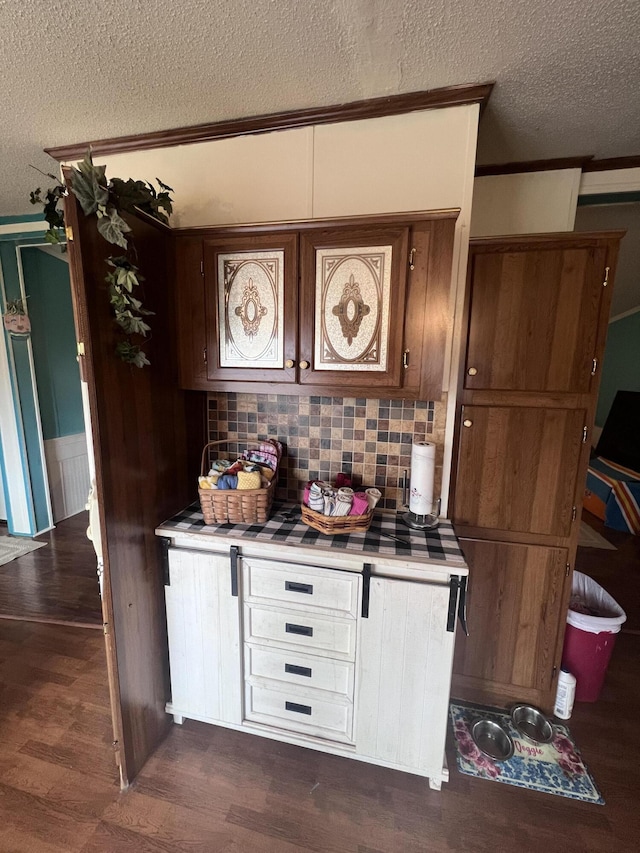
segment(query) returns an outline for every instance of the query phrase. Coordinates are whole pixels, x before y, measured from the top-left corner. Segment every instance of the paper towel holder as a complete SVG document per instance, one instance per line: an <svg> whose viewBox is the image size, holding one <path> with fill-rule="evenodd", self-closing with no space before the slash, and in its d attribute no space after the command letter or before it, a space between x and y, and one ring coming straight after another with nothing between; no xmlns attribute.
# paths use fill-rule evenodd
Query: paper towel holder
<svg viewBox="0 0 640 853"><path fill-rule="evenodd" d="M409 503L409 486L408 471L405 469L403 478L402 495L403 506L407 507L407 511L401 514L401 519L408 527L418 530L426 530L435 529L438 525L441 506L441 499L439 496L435 502L436 513L421 515L417 514L408 509Z"/></svg>

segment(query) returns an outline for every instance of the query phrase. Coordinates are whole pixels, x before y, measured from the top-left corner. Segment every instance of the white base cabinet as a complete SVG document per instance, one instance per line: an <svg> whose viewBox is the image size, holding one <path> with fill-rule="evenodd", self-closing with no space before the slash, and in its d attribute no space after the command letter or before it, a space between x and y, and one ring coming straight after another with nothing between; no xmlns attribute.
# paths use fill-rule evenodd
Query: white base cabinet
<svg viewBox="0 0 640 853"><path fill-rule="evenodd" d="M448 776L444 753L454 641L452 623L457 607L457 585L450 581L468 573L463 563L457 568L384 560L378 565L327 551L301 552L293 546L283 548L226 546L217 538L209 543L176 538L168 549L166 598L172 693L167 709L178 723L189 717L429 777L430 785L437 790Z"/></svg>

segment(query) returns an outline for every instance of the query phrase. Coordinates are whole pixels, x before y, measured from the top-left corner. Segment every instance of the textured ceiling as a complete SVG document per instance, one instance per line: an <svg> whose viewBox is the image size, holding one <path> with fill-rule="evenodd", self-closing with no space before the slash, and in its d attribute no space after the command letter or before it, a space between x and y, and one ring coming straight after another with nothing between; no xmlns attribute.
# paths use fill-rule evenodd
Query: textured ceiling
<svg viewBox="0 0 640 853"><path fill-rule="evenodd" d="M89 3L84 0L0 0L0 66L4 70L0 98L0 215L31 213L27 192L41 181L28 164L55 171L55 164L41 151L45 147L291 109L326 105L463 83L497 81L481 126L478 159L482 163L590 154L599 158L640 154L640 3L636 0L325 0L121 0Z"/></svg>

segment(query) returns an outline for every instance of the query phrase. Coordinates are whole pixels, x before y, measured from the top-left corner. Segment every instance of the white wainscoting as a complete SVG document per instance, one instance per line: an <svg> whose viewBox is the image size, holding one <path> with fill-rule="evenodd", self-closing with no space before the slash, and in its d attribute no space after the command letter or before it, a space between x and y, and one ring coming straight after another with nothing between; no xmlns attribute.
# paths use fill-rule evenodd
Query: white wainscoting
<svg viewBox="0 0 640 853"><path fill-rule="evenodd" d="M90 486L89 468L86 436L84 432L76 434L44 441L54 523L71 516L85 509Z"/></svg>

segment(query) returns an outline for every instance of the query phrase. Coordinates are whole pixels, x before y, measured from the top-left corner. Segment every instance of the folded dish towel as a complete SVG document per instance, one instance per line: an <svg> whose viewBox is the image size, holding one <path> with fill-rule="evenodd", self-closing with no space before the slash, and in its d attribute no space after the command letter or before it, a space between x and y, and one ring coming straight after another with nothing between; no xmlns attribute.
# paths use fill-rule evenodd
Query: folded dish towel
<svg viewBox="0 0 640 853"><path fill-rule="evenodd" d="M220 475L218 473L214 473L207 476L200 476L198 479L200 489L217 489L217 481Z"/></svg>
<svg viewBox="0 0 640 853"><path fill-rule="evenodd" d="M354 494L351 508L350 515L362 515L367 513L369 509L369 505L366 494L362 492Z"/></svg>
<svg viewBox="0 0 640 853"><path fill-rule="evenodd" d="M324 515L330 516L335 515L336 501L336 497L333 495L326 494L323 496L324 506Z"/></svg>
<svg viewBox="0 0 640 853"><path fill-rule="evenodd" d="M219 477L217 484L217 488L221 490L228 490L237 489L238 485L238 476L231 474L224 474Z"/></svg>
<svg viewBox="0 0 640 853"><path fill-rule="evenodd" d="M251 472L243 471L239 471L237 475L237 490L246 490L261 489L261 475L259 471Z"/></svg>

